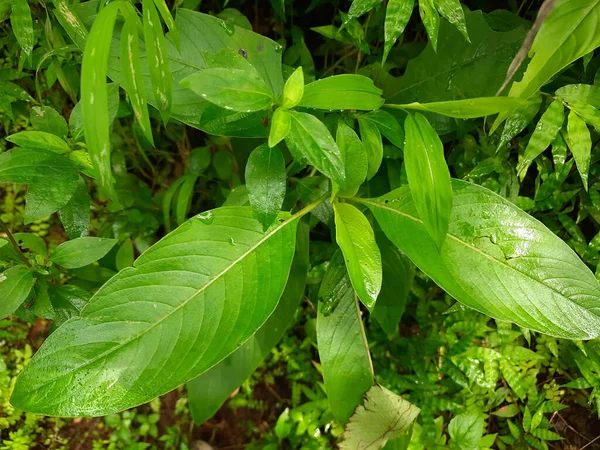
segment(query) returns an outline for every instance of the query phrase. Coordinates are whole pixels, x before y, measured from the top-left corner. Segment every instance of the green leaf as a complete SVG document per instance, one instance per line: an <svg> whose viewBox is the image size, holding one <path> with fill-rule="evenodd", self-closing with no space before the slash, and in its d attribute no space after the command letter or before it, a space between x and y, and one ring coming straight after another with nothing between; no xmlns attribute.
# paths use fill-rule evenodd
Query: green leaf
<svg viewBox="0 0 600 450"><path fill-rule="evenodd" d="M178 225L182 224L185 221L187 216L190 209L193 193L194 187L199 176L191 175L183 176L184 180L178 192L177 197L176 206L175 204L176 220Z"/></svg>
<svg viewBox="0 0 600 450"><path fill-rule="evenodd" d="M567 142L574 158L585 189L588 190L588 178L591 154L592 144L590 133L584 120L579 117L575 111L571 110L568 117L567 130Z"/></svg>
<svg viewBox="0 0 600 450"><path fill-rule="evenodd" d="M415 0L389 0L387 6L384 27L384 38L385 40L382 64L385 64L390 51L400 35L402 34L413 12Z"/></svg>
<svg viewBox="0 0 600 450"><path fill-rule="evenodd" d="M594 106L596 108L600 108L600 87L594 85L578 84L564 86L556 90L556 96L569 103L578 101L584 103Z"/></svg>
<svg viewBox="0 0 600 450"><path fill-rule="evenodd" d="M191 219L150 248L136 260L134 267L123 270L103 286L94 296L79 318L72 318L50 336L20 375L10 401L17 408L47 415L70 416L106 415L144 403L175 388L212 367L244 343L266 320L274 310L287 280L294 250L297 219L300 215L288 216L264 233L248 207L225 207L206 212Z"/></svg>
<svg viewBox="0 0 600 450"><path fill-rule="evenodd" d="M506 148L507 144L527 127L533 120L540 108L542 101L541 96L535 96L532 101L518 108L512 112L505 122L504 127L501 134L500 141L497 147L498 150ZM494 130L490 130L490 134L493 133Z"/></svg>
<svg viewBox="0 0 600 450"><path fill-rule="evenodd" d="M558 0L556 4L544 22L537 35L529 53L531 58L521 81L513 83L509 93L510 96L528 98L534 94L556 74L576 60L600 46L600 34L596 33L597 18L600 13L600 0ZM506 118L506 113L501 115L495 120L498 124Z"/></svg>
<svg viewBox="0 0 600 450"><path fill-rule="evenodd" d="M382 135L386 137L393 145L399 148L404 148L405 135L402 128L394 116L387 112L382 110L378 110L366 114L359 117L359 119L366 119L374 123L377 127Z"/></svg>
<svg viewBox="0 0 600 450"><path fill-rule="evenodd" d="M134 250L133 245L131 239L127 238L122 244L119 248L115 257L115 264L118 271L122 270L133 265L134 261Z"/></svg>
<svg viewBox="0 0 600 450"><path fill-rule="evenodd" d="M466 450L477 450L479 447L479 443L483 435L486 415L477 410L471 410L456 416L451 420L448 426L448 432L450 436L450 440L449 444L451 449Z"/></svg>
<svg viewBox="0 0 600 450"><path fill-rule="evenodd" d="M30 119L31 123L35 130L53 134L61 138L65 138L68 133L68 129L66 121L56 110L48 106L34 106L31 110Z"/></svg>
<svg viewBox="0 0 600 450"><path fill-rule="evenodd" d="M564 107L561 101L554 100L541 117L527 145L523 158L518 164L517 169L521 180L525 177L527 170L532 161L549 147L556 137L562 127L564 120Z"/></svg>
<svg viewBox="0 0 600 450"><path fill-rule="evenodd" d="M371 10L382 2L382 0L353 0L353 1L349 10L347 18L344 22L346 25L350 20L358 18L362 16Z"/></svg>
<svg viewBox="0 0 600 450"><path fill-rule="evenodd" d="M470 42L470 40L466 24L463 8L459 0L433 0L436 8L442 17L446 19L458 29L462 33L466 40Z"/></svg>
<svg viewBox="0 0 600 450"><path fill-rule="evenodd" d="M73 42L81 49L85 49L85 44L89 35L88 31L76 11L69 4L67 0L54 0L55 9L53 11L56 18Z"/></svg>
<svg viewBox="0 0 600 450"><path fill-rule="evenodd" d="M298 105L309 108L332 110L377 110L383 103L381 96L382 91L376 87L371 79L361 75L347 74L328 77L321 79L309 84L304 87L304 95Z"/></svg>
<svg viewBox="0 0 600 450"><path fill-rule="evenodd" d="M351 197L355 195L362 184L366 179L368 167L368 157L361 141L352 128L340 120L338 123L336 135L336 142L343 159L346 176L345 183L341 185L334 184L333 195L337 195L341 197Z"/></svg>
<svg viewBox="0 0 600 450"><path fill-rule="evenodd" d="M77 166L67 158L47 150L22 148L0 154L0 182L27 184L28 188L27 200L25 212L25 224L30 223L36 220L46 217L66 205L77 188L79 176Z"/></svg>
<svg viewBox="0 0 600 450"><path fill-rule="evenodd" d="M291 129L291 117L286 110L280 108L274 111L271 121L271 126L270 126L268 142L269 147L274 147L280 142L287 137Z"/></svg>
<svg viewBox="0 0 600 450"><path fill-rule="evenodd" d="M32 52L35 42L35 38L33 28L33 20L31 16L31 10L27 0L12 0L12 10L10 18L10 24L17 40L21 48L27 57L31 57Z"/></svg>
<svg viewBox="0 0 600 450"><path fill-rule="evenodd" d="M31 269L21 265L17 265L6 270L0 274L0 318L5 318L14 312L27 298L34 284L33 273Z"/></svg>
<svg viewBox="0 0 600 450"><path fill-rule="evenodd" d="M41 131L22 131L6 137L6 140L18 146L33 149L49 150L56 153L65 153L70 151L69 145L62 139L53 134Z"/></svg>
<svg viewBox="0 0 600 450"><path fill-rule="evenodd" d="M164 22L167 26L170 32L170 36L178 49L180 46L180 40L179 33L176 26L173 18L167 4L165 0L154 0L154 3Z"/></svg>
<svg viewBox="0 0 600 450"><path fill-rule="evenodd" d="M591 339L600 335L600 318L597 312L600 305L600 288L593 274L566 243L539 222L504 199L485 188L453 179L453 206L446 241L440 253L419 217L408 187L403 187L377 199L361 200L373 213L388 238L397 246L422 270L453 297L468 306L497 319L514 322L523 327L559 337L574 339Z"/></svg>
<svg viewBox="0 0 600 450"><path fill-rule="evenodd" d="M377 385L368 390L363 406L359 406L347 425L340 446L341 450L364 450L384 447L386 442L397 438L408 432L412 424L420 412L420 409L382 386Z"/></svg>
<svg viewBox="0 0 600 450"><path fill-rule="evenodd" d="M373 178L379 169L383 159L383 144L380 132L376 122L369 119L365 119L359 118L359 128L363 145L366 151L368 166L366 178L369 179Z"/></svg>
<svg viewBox="0 0 600 450"><path fill-rule="evenodd" d="M287 80L284 86L283 97L281 105L282 108L289 109L294 107L299 104L304 94L304 77L302 67L298 67L290 76Z"/></svg>
<svg viewBox="0 0 600 450"><path fill-rule="evenodd" d="M600 130L600 111L594 107L588 104L576 101L569 104L569 108L577 113L577 115L590 125L594 127L596 131Z"/></svg>
<svg viewBox="0 0 600 450"><path fill-rule="evenodd" d="M414 116L408 115L405 122L406 142L404 155L409 187L417 209L426 229L439 248L441 248L446 236L452 205L452 190L449 170L445 160L443 146L436 132L423 115L418 114Z"/></svg>
<svg viewBox="0 0 600 450"><path fill-rule="evenodd" d="M296 242L296 253L294 257L286 287L274 312L260 329L238 349L217 365L187 384L189 404L193 419L197 424L201 424L212 416L221 406L233 391L237 388L251 375L270 352L272 348L281 338L289 326L304 294L306 277L309 264L309 232L308 225L299 221Z"/></svg>
<svg viewBox="0 0 600 450"><path fill-rule="evenodd" d="M415 102L408 104L397 105L395 104L386 104L385 106L390 108L414 110L424 111L436 113L449 117L465 119L483 117L490 115L496 114L503 111L513 110L528 103L525 99L506 97L481 97L461 100L426 103L421 103Z"/></svg>
<svg viewBox="0 0 600 450"><path fill-rule="evenodd" d="M79 315L88 302L90 295L85 291L73 285L57 285L51 284L48 292L52 306L56 315L55 320L60 325L70 318Z"/></svg>
<svg viewBox="0 0 600 450"><path fill-rule="evenodd" d="M181 186L189 177L187 174L175 180L168 189L163 196L162 203L163 219L166 231L169 232L171 231L171 212L172 200L176 192Z"/></svg>
<svg viewBox="0 0 600 450"><path fill-rule="evenodd" d="M246 167L245 176L249 199L254 216L262 225L265 231L271 225L281 210L286 191L286 174L284 157L279 148L275 147L271 148L267 145L263 144L255 149L250 155Z"/></svg>
<svg viewBox="0 0 600 450"><path fill-rule="evenodd" d="M87 187L84 180L80 178L76 189L67 204L60 208L59 213L60 219L64 229L70 239L80 238L86 235L90 226L91 214L90 210L91 200Z"/></svg>
<svg viewBox="0 0 600 450"><path fill-rule="evenodd" d="M415 268L411 261L384 236L378 233L377 238L378 246L381 252L383 278L381 291L377 299L376 305L372 314L389 337L396 335L398 324L404 312L415 275Z"/></svg>
<svg viewBox="0 0 600 450"><path fill-rule="evenodd" d="M213 103L228 110L244 112L260 111L268 108L272 103L273 99L265 84L256 71L224 68L210 68L198 72L183 79L180 83Z"/></svg>
<svg viewBox="0 0 600 450"><path fill-rule="evenodd" d="M104 195L115 201L117 197L114 191L111 169L109 120L107 87L105 81L108 68L108 60L111 42L110 36L114 27L116 16L120 7L120 2L113 2L103 8L95 20L85 47L81 71L81 102L83 127L87 146L96 176Z"/></svg>
<svg viewBox="0 0 600 450"><path fill-rule="evenodd" d="M54 250L50 256L51 261L63 267L72 269L82 267L90 264L98 260L104 256L114 247L117 242L115 239L100 238L94 237L82 237L67 241L61 244Z"/></svg>
<svg viewBox="0 0 600 450"><path fill-rule="evenodd" d="M291 119L291 129L285 140L293 157L299 162L305 160L318 169L322 173L340 185L344 185L346 177L343 159L340 151L329 131L321 121L311 114L296 112L289 112Z"/></svg>
<svg viewBox="0 0 600 450"><path fill-rule="evenodd" d="M421 18L426 30L431 44L434 51L437 51L438 35L439 34L440 20L438 13L435 8L434 3L435 0L419 0L419 10Z"/></svg>
<svg viewBox="0 0 600 450"><path fill-rule="evenodd" d="M171 114L172 102L172 77L168 55L167 42L163 32L160 20L155 4L152 0L142 0L143 10L143 28L146 53L155 102L161 115L162 121L166 124Z"/></svg>
<svg viewBox="0 0 600 450"><path fill-rule="evenodd" d="M121 42L120 55L123 68L122 72L124 76L125 88L127 92L134 112L134 116L142 132L150 144L154 145L151 127L141 66L138 31L139 20L133 12L131 18L127 18L121 33Z"/></svg>
<svg viewBox="0 0 600 450"><path fill-rule="evenodd" d="M334 205L336 232L336 240L343 253L351 282L359 298L369 311L373 310L378 295L381 289L382 279L382 269L381 256L375 240L374 233L368 220L356 207L347 203L336 203Z"/></svg>
<svg viewBox="0 0 600 450"><path fill-rule="evenodd" d="M330 262L319 291L319 303L317 321L317 340L325 387L331 408L337 420L343 423L347 422L356 407L361 404L363 395L374 383L372 366L358 302L353 288L348 277L342 253L337 250Z"/></svg>

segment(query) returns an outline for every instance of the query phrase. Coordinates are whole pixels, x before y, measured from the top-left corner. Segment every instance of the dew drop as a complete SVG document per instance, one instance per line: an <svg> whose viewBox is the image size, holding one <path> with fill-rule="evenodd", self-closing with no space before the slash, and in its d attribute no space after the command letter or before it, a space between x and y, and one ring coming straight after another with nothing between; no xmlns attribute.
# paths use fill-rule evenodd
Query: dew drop
<svg viewBox="0 0 600 450"><path fill-rule="evenodd" d="M228 23L224 21L221 21L220 23L221 27L225 30L228 35L231 36L235 33L235 27L231 24Z"/></svg>
<svg viewBox="0 0 600 450"><path fill-rule="evenodd" d="M209 225L213 222L214 218L214 215L212 211L207 211L205 212L197 215L196 218L200 220L203 224Z"/></svg>
<svg viewBox="0 0 600 450"><path fill-rule="evenodd" d="M233 246L237 244L235 242L233 238L234 237L230 237L229 240L229 244Z"/></svg>
<svg viewBox="0 0 600 450"><path fill-rule="evenodd" d="M5 274L3 273L1 273L0 276L0 282L2 282L6 280L7 278Z"/></svg>
<svg viewBox="0 0 600 450"><path fill-rule="evenodd" d="M274 48L275 52L280 53L282 52L283 48L284 47L280 44L276 43Z"/></svg>

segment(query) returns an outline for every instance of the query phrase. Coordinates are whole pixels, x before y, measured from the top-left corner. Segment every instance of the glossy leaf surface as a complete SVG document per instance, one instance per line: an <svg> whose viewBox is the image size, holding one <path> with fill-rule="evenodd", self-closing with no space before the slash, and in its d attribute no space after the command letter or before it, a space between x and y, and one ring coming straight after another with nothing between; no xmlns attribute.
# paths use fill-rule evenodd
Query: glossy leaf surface
<svg viewBox="0 0 600 450"><path fill-rule="evenodd" d="M249 200L253 210L253 214L262 225L265 230L271 225L281 210L286 191L286 178L285 163L283 155L277 147L270 148L263 144L255 149L250 155L246 167L245 177Z"/></svg>
<svg viewBox="0 0 600 450"><path fill-rule="evenodd" d="M345 423L362 400L362 396L373 384L373 371L357 298L347 273L342 253L338 251L332 257L319 292L319 303L317 321L317 340L320 360L328 399L334 414L341 423Z"/></svg>
<svg viewBox="0 0 600 450"><path fill-rule="evenodd" d="M301 100L304 94L304 76L302 67L298 67L290 76L287 80L284 86L282 107L287 109L295 107Z"/></svg>
<svg viewBox="0 0 600 450"><path fill-rule="evenodd" d="M589 167L590 163L592 146L592 142L589 130L585 122L573 109L569 114L568 118L567 129L568 134L567 138L567 142L575 160L576 164L584 186L587 191L588 183Z"/></svg>
<svg viewBox="0 0 600 450"><path fill-rule="evenodd" d="M334 203L336 234L336 240L343 253L351 282L361 302L372 312L381 288L382 280L382 273L381 256L375 240L374 233L366 217L355 207L347 203Z"/></svg>
<svg viewBox="0 0 600 450"><path fill-rule="evenodd" d="M404 155L408 180L414 202L425 227L440 249L445 239L452 206L452 190L449 170L445 160L443 146L436 132L423 115L417 114L413 117L409 115L405 121L406 143Z"/></svg>
<svg viewBox="0 0 600 450"><path fill-rule="evenodd" d="M69 145L62 139L53 134L40 131L22 131L6 137L6 140L18 146L33 149L49 150L60 154L65 153L70 151Z"/></svg>
<svg viewBox="0 0 600 450"><path fill-rule="evenodd" d="M414 6L415 0L389 0L386 9L386 13L384 27L384 41L385 39L383 58L382 64L384 64L391 49L400 35L402 34L412 14Z"/></svg>
<svg viewBox="0 0 600 450"><path fill-rule="evenodd" d="M426 103L420 103L416 102L402 105L386 104L386 107L391 107L401 109L424 111L431 112L454 118L460 118L464 119L482 117L495 114L504 111L513 110L526 104L527 101L519 98L503 97L482 97L469 99L450 101Z"/></svg>
<svg viewBox="0 0 600 450"><path fill-rule="evenodd" d="M359 126L361 138L365 149L368 163L367 179L371 179L378 171L383 159L383 144L380 132L376 122L369 120L370 119L359 118Z"/></svg>
<svg viewBox="0 0 600 450"><path fill-rule="evenodd" d="M368 167L368 157L365 148L353 129L342 121L339 120L336 135L336 143L342 155L346 175L346 179L344 184L340 186L336 184L334 190L334 195L338 195L342 197L351 197L355 195L362 184L366 179Z"/></svg>
<svg viewBox="0 0 600 450"><path fill-rule="evenodd" d="M371 79L361 75L345 74L328 77L321 79L309 84L304 87L304 95L298 105L309 108L332 110L377 110L383 103L381 96L382 91L376 87Z"/></svg>
<svg viewBox="0 0 600 450"><path fill-rule="evenodd" d="M68 416L104 415L141 404L171 390L215 365L248 339L266 320L275 308L287 280L295 245L296 217L287 217L264 233L248 207L225 207L210 211L191 219L153 246L137 259L133 268L127 268L115 276L96 293L79 318L72 318L49 337L20 376L10 402L21 409L49 415Z"/></svg>
<svg viewBox="0 0 600 450"><path fill-rule="evenodd" d="M291 130L291 117L288 112L280 108L275 111L271 120L271 126L270 126L268 142L269 147L273 147L275 146L284 139L285 139Z"/></svg>
<svg viewBox="0 0 600 450"><path fill-rule="evenodd" d="M497 319L514 322L523 327L559 337L575 339L591 339L600 335L600 286L591 272L569 246L542 224L507 201L487 189L458 180L453 180L454 199L447 238L440 254L420 219L408 188L403 187L377 199L362 200L373 213L388 238L396 245L423 271L452 296L468 306Z"/></svg>
<svg viewBox="0 0 600 450"><path fill-rule="evenodd" d="M21 265L16 265L4 271L0 274L0 318L5 318L14 312L27 298L34 284L33 273L31 269Z"/></svg>
<svg viewBox="0 0 600 450"><path fill-rule="evenodd" d="M54 263L67 268L77 268L85 266L98 260L107 254L117 242L115 239L100 238L94 237L83 237L67 241L59 245L52 253L50 258Z"/></svg>

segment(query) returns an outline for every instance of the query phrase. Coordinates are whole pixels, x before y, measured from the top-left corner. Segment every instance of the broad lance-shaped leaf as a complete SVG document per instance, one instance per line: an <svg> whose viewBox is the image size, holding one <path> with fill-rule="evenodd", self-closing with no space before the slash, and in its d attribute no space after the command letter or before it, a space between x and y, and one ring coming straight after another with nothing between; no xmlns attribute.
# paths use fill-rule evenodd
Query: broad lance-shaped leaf
<svg viewBox="0 0 600 450"><path fill-rule="evenodd" d="M570 103L576 101L586 103L596 108L600 108L600 87L594 85L578 84L566 85L556 90L556 96Z"/></svg>
<svg viewBox="0 0 600 450"><path fill-rule="evenodd" d="M304 76L302 67L298 67L290 76L286 81L284 88L283 97L281 105L282 108L289 109L295 107L301 100L304 94Z"/></svg>
<svg viewBox="0 0 600 450"><path fill-rule="evenodd" d="M49 133L40 131L22 131L6 137L6 140L13 143L18 146L33 149L49 150L61 154L71 151L69 145L61 138Z"/></svg>
<svg viewBox="0 0 600 450"><path fill-rule="evenodd" d="M343 435L343 440L340 445L341 450L364 450L382 448L387 442L397 438L408 432L413 422L420 413L420 409L382 386L375 385L366 393L364 405L359 406L347 425Z"/></svg>
<svg viewBox="0 0 600 450"><path fill-rule="evenodd" d="M523 179L531 162L544 151L547 149L554 140L562 127L564 120L564 107L561 101L554 100L541 117L530 139L525 151L523 158L519 163L517 167L517 171L521 179Z"/></svg>
<svg viewBox="0 0 600 450"><path fill-rule="evenodd" d="M385 40L382 64L384 65L391 49L400 35L402 34L412 14L414 6L415 0L389 0L387 6L384 27L384 38Z"/></svg>
<svg viewBox="0 0 600 450"><path fill-rule="evenodd" d="M449 171L444 156L443 146L436 132L423 115L417 114L414 116L408 115L405 122L406 144L404 153L407 177L415 205L426 228L438 247L442 248L448 227L448 223L452 206L452 191Z"/></svg>
<svg viewBox="0 0 600 450"><path fill-rule="evenodd" d="M307 223L300 221L298 225L296 241L296 250L285 289L275 311L258 331L238 349L217 365L198 377L187 383L188 400L193 419L197 424L201 424L211 417L221 406L233 391L239 387L256 369L280 339L289 326L304 294L306 277L309 266L309 228Z"/></svg>
<svg viewBox="0 0 600 450"><path fill-rule="evenodd" d="M382 91L376 87L371 79L361 75L347 74L328 77L321 79L309 84L304 87L304 95L298 105L302 107L330 110L376 110L384 103L381 97Z"/></svg>
<svg viewBox="0 0 600 450"><path fill-rule="evenodd" d="M170 117L172 105L172 77L168 55L166 40L155 4L152 0L142 0L143 8L143 28L149 69L155 100L164 123L166 123Z"/></svg>
<svg viewBox="0 0 600 450"><path fill-rule="evenodd" d="M12 0L12 9L10 17L10 23L16 39L24 53L29 57L31 57L32 52L35 41L33 26L33 21L31 15L31 10L27 0Z"/></svg>
<svg viewBox="0 0 600 450"><path fill-rule="evenodd" d="M271 225L279 213L283 204L286 191L286 178L285 163L283 155L277 146L270 149L268 145L264 144L255 149L250 155L246 167L245 176L249 199L254 215L263 226L265 230Z"/></svg>
<svg viewBox="0 0 600 450"><path fill-rule="evenodd" d="M16 311L21 304L26 300L34 284L33 273L31 269L21 265L16 265L0 273L0 319L4 318Z"/></svg>
<svg viewBox="0 0 600 450"><path fill-rule="evenodd" d="M427 32L432 48L437 51L438 36L439 32L440 20L438 13L435 8L434 4L434 0L419 0L419 10L421 18Z"/></svg>
<svg viewBox="0 0 600 450"><path fill-rule="evenodd" d="M121 37L121 60L126 90L134 112L134 116L144 135L150 144L154 145L148 110L141 66L138 31L138 25L139 19L133 13L126 21L123 27Z"/></svg>
<svg viewBox="0 0 600 450"><path fill-rule="evenodd" d="M52 253L50 258L54 263L67 268L79 268L90 264L105 256L114 246L118 241L114 239L91 237L82 237L61 243Z"/></svg>
<svg viewBox="0 0 600 450"><path fill-rule="evenodd" d="M83 122L83 127L88 151L99 183L104 195L115 201L117 198L114 190L111 169L108 100L106 81L111 40L107 38L107 33L112 33L121 1L117 1L105 6L95 20L85 47L81 71L81 103Z"/></svg>
<svg viewBox="0 0 600 450"><path fill-rule="evenodd" d="M170 32L170 36L178 49L180 46L180 40L179 33L176 26L172 15L165 0L154 0L154 3L164 22L167 26Z"/></svg>
<svg viewBox="0 0 600 450"><path fill-rule="evenodd" d="M366 13L383 1L381 0L353 0L353 1L349 10L347 19L346 19L345 23L348 23L351 19L358 18Z"/></svg>
<svg viewBox="0 0 600 450"><path fill-rule="evenodd" d="M55 7L53 11L56 18L72 40L80 49L84 49L89 34L87 29L74 9L69 4L68 0L55 0L53 3Z"/></svg>
<svg viewBox="0 0 600 450"><path fill-rule="evenodd" d="M414 102L409 104L395 105L397 104L386 104L385 106L389 108L415 110L433 112L450 117L463 119L483 117L505 111L509 110L511 111L528 103L525 99L510 97L481 97L478 98L439 102L425 103Z"/></svg>
<svg viewBox="0 0 600 450"><path fill-rule="evenodd" d="M183 79L180 83L200 95L208 101L228 110L244 112L260 111L268 108L273 100L270 92L256 70L252 66L252 70L246 70L230 68L211 68L202 70Z"/></svg>
<svg viewBox="0 0 600 450"><path fill-rule="evenodd" d="M344 165L341 153L337 145L326 126L312 114L291 111L288 113L291 117L291 126L290 131L285 140L293 157L299 162L307 161L325 175L340 185L344 184L346 177Z"/></svg>
<svg viewBox="0 0 600 450"><path fill-rule="evenodd" d="M291 130L291 117L289 113L285 110L279 107L274 113L272 117L269 132L268 143L269 147L274 147L280 142L287 137Z"/></svg>
<svg viewBox="0 0 600 450"><path fill-rule="evenodd" d="M368 120L376 125L382 135L386 137L393 145L399 148L404 148L405 137L404 132L397 119L391 114L382 110L378 110L359 116L359 126L361 120ZM362 130L361 132L361 138L362 136Z"/></svg>
<svg viewBox="0 0 600 450"><path fill-rule="evenodd" d="M333 196L337 195L341 197L351 197L355 195L366 178L368 167L368 158L364 146L352 128L340 120L338 124L336 135L336 143L342 155L344 162L346 177L345 183L341 186L334 182Z"/></svg>
<svg viewBox="0 0 600 450"><path fill-rule="evenodd" d="M509 92L509 96L528 98L534 94L556 74L574 61L591 52L600 46L600 35L597 31L598 22L600 18L600 0L558 0L536 37L530 52L532 57L520 82L514 82ZM499 115L494 124L494 128L506 118L507 113Z"/></svg>
<svg viewBox="0 0 600 450"><path fill-rule="evenodd" d="M591 156L592 142L589 130L585 122L575 111L571 110L568 117L567 130L567 142L574 158L585 189L588 190L588 180L589 168Z"/></svg>
<svg viewBox="0 0 600 450"><path fill-rule="evenodd" d="M60 416L96 416L109 414L144 403L171 390L211 368L245 342L267 319L275 308L285 285L294 253L296 225L301 214L281 216L281 220L264 233L248 207L223 207L199 215L187 221L140 256L132 268L123 269L96 293L79 317L70 319L50 336L20 375L11 398L14 407L40 414Z"/></svg>
<svg viewBox="0 0 600 450"><path fill-rule="evenodd" d="M397 246L424 272L453 297L468 306L497 319L514 322L523 327L562 338L577 339L592 339L600 336L600 287L593 274L567 244L542 224L506 200L482 187L458 180L453 180L454 199L447 238L440 252L426 230L417 212L408 187L402 187L380 198L361 200L373 213L388 238Z"/></svg>
<svg viewBox="0 0 600 450"><path fill-rule="evenodd" d="M374 384L373 370L357 298L348 276L342 253L338 250L332 257L320 288L317 322L317 338L319 354L327 396L333 413L341 423L346 423L354 410L361 402L363 394Z"/></svg>
<svg viewBox="0 0 600 450"><path fill-rule="evenodd" d="M343 253L351 282L360 300L372 312L381 288L382 280L382 269L381 256L375 240L374 233L368 220L356 207L347 203L335 203L334 207L336 231L336 240Z"/></svg>

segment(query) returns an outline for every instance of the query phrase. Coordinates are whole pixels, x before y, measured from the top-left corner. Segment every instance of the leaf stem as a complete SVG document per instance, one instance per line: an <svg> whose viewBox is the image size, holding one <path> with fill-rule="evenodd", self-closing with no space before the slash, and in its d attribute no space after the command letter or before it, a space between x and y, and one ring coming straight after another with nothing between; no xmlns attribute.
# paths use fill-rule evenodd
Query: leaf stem
<svg viewBox="0 0 600 450"><path fill-rule="evenodd" d="M291 220L304 216L322 203L331 195L328 191L316 200L303 208L292 216Z"/></svg>
<svg viewBox="0 0 600 450"><path fill-rule="evenodd" d="M18 255L23 261L27 267L32 268L31 264L20 248L18 244L14 238L11 232L5 223L0 219L0 227L6 234L9 240L15 249Z"/></svg>

